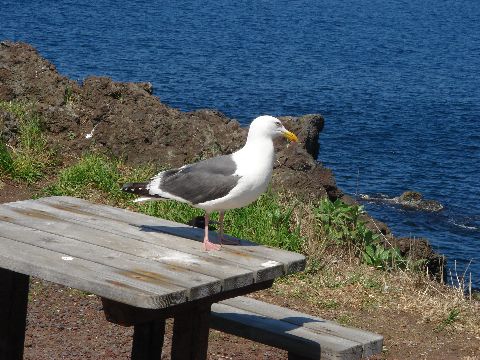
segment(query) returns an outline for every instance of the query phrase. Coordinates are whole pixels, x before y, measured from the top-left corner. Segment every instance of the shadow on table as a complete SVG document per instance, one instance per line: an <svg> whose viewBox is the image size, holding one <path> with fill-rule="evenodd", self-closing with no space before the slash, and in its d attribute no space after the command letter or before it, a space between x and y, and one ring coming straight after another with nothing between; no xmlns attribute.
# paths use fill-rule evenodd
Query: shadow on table
<svg viewBox="0 0 480 360"><path fill-rule="evenodd" d="M203 230L195 227L179 226L150 225L131 225L140 229L140 231L154 233L164 233L176 236L187 238L199 242L203 242L204 232ZM258 246L260 245L246 240L240 239L227 235L225 235L226 245L241 246ZM210 233L210 240L213 242L218 243L217 233Z"/></svg>

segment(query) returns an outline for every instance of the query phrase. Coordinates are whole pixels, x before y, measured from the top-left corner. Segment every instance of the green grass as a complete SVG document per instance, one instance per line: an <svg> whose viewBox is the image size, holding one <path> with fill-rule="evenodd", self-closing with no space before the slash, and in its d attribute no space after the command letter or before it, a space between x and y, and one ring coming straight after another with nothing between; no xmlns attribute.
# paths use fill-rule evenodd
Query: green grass
<svg viewBox="0 0 480 360"><path fill-rule="evenodd" d="M126 182L145 180L152 176L154 172L153 166L146 166L133 169L125 166L120 160L113 160L104 155L92 153L89 153L80 158L76 163L62 170L59 174L56 181L45 189L42 194L52 196L59 195L74 196L88 199L95 195L110 201L120 206L134 197L131 195L121 191L121 185Z"/></svg>
<svg viewBox="0 0 480 360"><path fill-rule="evenodd" d="M292 217L296 202L292 201L289 203L284 203L280 201L279 196L270 191L261 196L259 199L249 206L227 212L225 216L225 227L229 229L230 233L240 238L249 239L259 243L292 251L301 251L305 240L300 231L300 224L296 224Z"/></svg>
<svg viewBox="0 0 480 360"><path fill-rule="evenodd" d="M226 212L224 221L226 233L239 238L250 240L262 244L282 248L293 251L301 251L304 240L300 234L298 228L293 230L290 229L291 224L292 206L284 205L280 204L277 196L271 192L267 192L261 196L258 200L246 207ZM196 216L203 215L204 211L192 207L186 204L173 201L156 201L138 205L139 211L148 215L155 216L182 223L186 223ZM215 219L218 214L214 214L212 218Z"/></svg>
<svg viewBox="0 0 480 360"><path fill-rule="evenodd" d="M126 166L120 161L111 159L105 156L97 154L86 154L78 162L60 172L56 181L45 189L42 195L60 195L75 196L89 199L93 197L102 198L115 205L133 207L143 213L182 223L186 223L196 216L203 215L203 211L175 201L159 201L135 204L131 201L136 197L121 191L122 184L133 181L144 181L154 175L154 167L149 167L133 169ZM292 214L295 204L282 204L277 196L271 192L267 192L252 204L244 208L226 212L225 220L225 229L226 233L263 244L282 248L294 251L301 251L304 240L300 233L298 224L292 229Z"/></svg>
<svg viewBox="0 0 480 360"><path fill-rule="evenodd" d="M458 320L460 313L460 309L459 309L455 307L451 309L450 310L448 314L443 320L436 328L435 330L438 332L443 331L445 328L454 323Z"/></svg>
<svg viewBox="0 0 480 360"><path fill-rule="evenodd" d="M46 169L54 163L54 154L47 146L47 141L42 131L42 122L40 116L33 109L33 105L24 103L0 101L0 108L14 116L18 122L18 127L17 144L15 148L9 147L2 141L0 144L0 175L5 176L9 176L16 180L24 181L31 184L44 176Z"/></svg>

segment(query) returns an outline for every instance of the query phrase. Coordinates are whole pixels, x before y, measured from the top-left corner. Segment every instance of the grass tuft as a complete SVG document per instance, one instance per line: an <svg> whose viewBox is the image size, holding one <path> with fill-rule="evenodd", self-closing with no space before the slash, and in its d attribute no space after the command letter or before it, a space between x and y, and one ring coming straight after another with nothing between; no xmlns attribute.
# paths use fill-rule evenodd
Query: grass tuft
<svg viewBox="0 0 480 360"><path fill-rule="evenodd" d="M18 122L18 129L17 146L9 148L3 141L0 145L0 175L10 175L14 179L32 183L38 180L44 176L46 169L54 163L54 153L47 146L47 141L42 130L42 122L40 117L33 109L33 105L24 103L0 101L0 109L8 112L16 118Z"/></svg>
<svg viewBox="0 0 480 360"><path fill-rule="evenodd" d="M127 166L122 162L118 160L113 160L104 155L95 153L89 153L80 158L76 163L61 171L56 181L43 191L43 195L50 196L57 196L61 195L70 196L74 196L89 199L96 198L96 200L100 200L104 199L115 205L122 206L135 196L121 191L121 185L126 182L144 180L150 177L154 174L154 170L153 166L146 166L133 169Z"/></svg>

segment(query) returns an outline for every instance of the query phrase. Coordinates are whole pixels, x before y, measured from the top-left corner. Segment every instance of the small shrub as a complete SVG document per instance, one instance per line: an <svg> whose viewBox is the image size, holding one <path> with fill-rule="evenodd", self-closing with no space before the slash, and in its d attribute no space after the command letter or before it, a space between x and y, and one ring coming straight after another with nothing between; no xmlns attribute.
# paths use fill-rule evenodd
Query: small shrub
<svg viewBox="0 0 480 360"><path fill-rule="evenodd" d="M355 205L350 206L337 199L334 203L325 197L314 210L319 229L326 240L332 242L335 246L346 247L349 253L353 254L366 264L381 269L389 269L393 267L404 267L406 263L396 248L386 249L380 241L379 236L366 227L365 223L360 218L363 213L363 207Z"/></svg>

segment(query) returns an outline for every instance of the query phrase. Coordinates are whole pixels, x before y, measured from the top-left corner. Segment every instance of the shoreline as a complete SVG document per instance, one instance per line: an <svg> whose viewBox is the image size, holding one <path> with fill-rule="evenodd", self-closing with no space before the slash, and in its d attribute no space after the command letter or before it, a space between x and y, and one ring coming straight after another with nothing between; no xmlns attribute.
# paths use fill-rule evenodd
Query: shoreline
<svg viewBox="0 0 480 360"><path fill-rule="evenodd" d="M0 42L0 59L6 71L0 75L0 99L4 101L19 101L34 102L36 109L43 119L48 140L52 148L70 149L70 157L89 151L99 151L125 160L128 165L152 164L152 154L159 154L154 166L176 166L221 154L231 153L241 145L246 135L246 129L216 110L211 109L183 112L165 105L155 96L150 83L119 83L105 77L88 77L80 84L58 73L55 66L39 54L36 49L25 43ZM320 149L319 138L324 126L324 119L319 113L297 117L280 117L286 126L299 136L300 142L294 146L276 146L277 159L272 180L272 189L291 192L300 199L315 202L327 196L332 202L338 199L349 205L358 205L357 201L345 194L337 186L333 172L317 161ZM398 246L402 255L416 259L426 257L430 275L442 273L443 255L435 253L426 238L416 241L394 236L387 225L367 215L363 216L368 228L382 236L387 244ZM4 135L6 142L15 141L16 125L7 119L4 123Z"/></svg>

